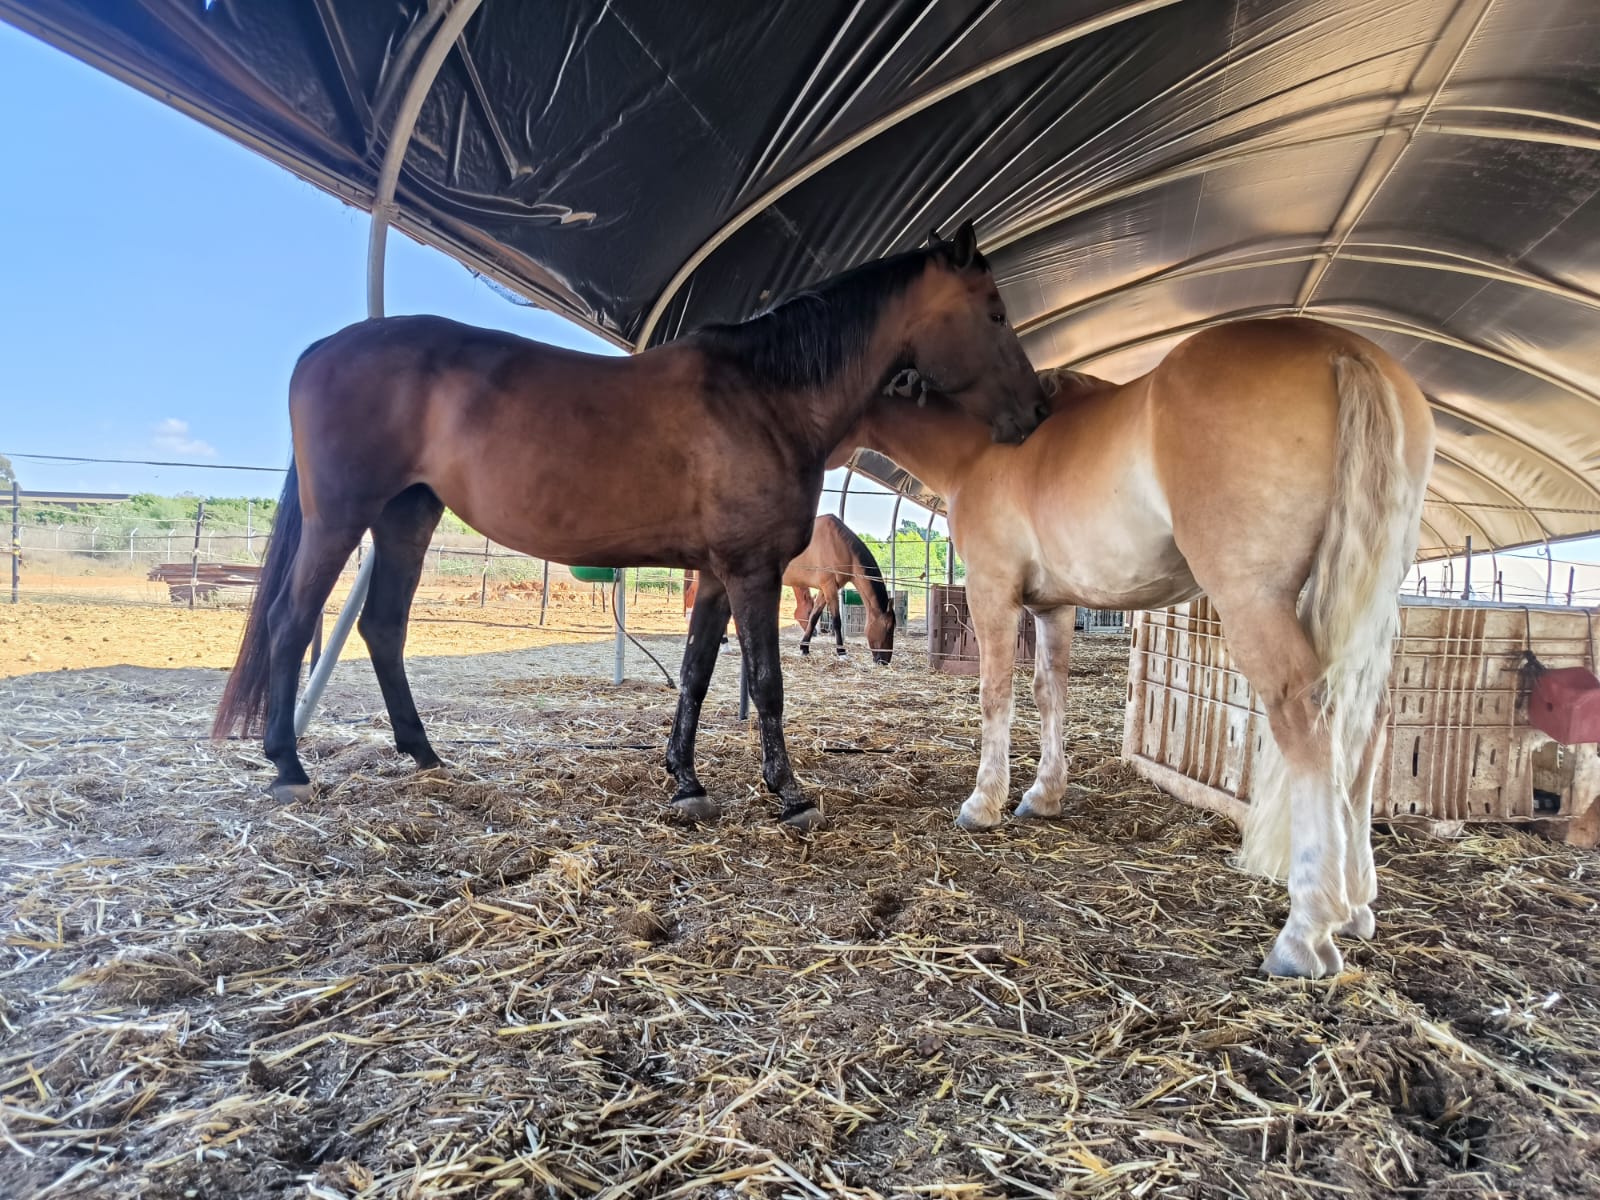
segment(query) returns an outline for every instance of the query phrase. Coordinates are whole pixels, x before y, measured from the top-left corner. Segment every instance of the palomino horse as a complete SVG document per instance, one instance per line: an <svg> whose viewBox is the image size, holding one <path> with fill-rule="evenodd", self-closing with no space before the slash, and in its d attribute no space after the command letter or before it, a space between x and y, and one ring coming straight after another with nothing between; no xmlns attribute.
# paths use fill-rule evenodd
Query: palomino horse
<svg viewBox="0 0 1600 1200"><path fill-rule="evenodd" d="M803 655L809 654L811 639L824 611L832 613L837 655L845 655L839 592L844 583L853 581L867 610L866 637L875 662L885 666L891 661L896 620L878 563L864 543L838 518L826 514L815 519L812 541L786 569L781 583L792 588L796 602L794 620L806 631L799 646ZM699 590L695 572L686 572L683 606L686 620L691 618ZM812 589L822 592L823 603L818 604Z"/></svg>
<svg viewBox="0 0 1600 1200"><path fill-rule="evenodd" d="M1055 411L1021 447L991 448L978 427L948 405L901 403L869 414L847 444L877 448L939 490L948 500L953 538L969 568L968 600L980 647L983 738L976 788L961 810L959 824L977 830L1000 822L1007 797L1014 647L1021 605L1036 614L1038 641L1034 686L1043 731L1039 771L1017 811L1020 816L1057 816L1067 784L1061 725L1073 605L1118 609L1163 607L1206 593L1219 611L1231 651L1264 705L1277 749L1252 794L1240 865L1288 881L1290 914L1263 966L1271 974L1322 976L1343 966L1333 935L1371 936L1376 882L1370 844L1371 791L1398 612L1396 593L1415 551L1435 435L1427 402L1407 373L1378 346L1342 330L1307 319L1245 320L1198 333L1177 347L1151 373L1121 386L1066 371L1042 373Z"/></svg>
<svg viewBox="0 0 1600 1200"><path fill-rule="evenodd" d="M878 563L865 544L839 518L825 514L815 520L811 543L785 570L782 583L793 588L796 600L795 620L805 629L800 645L801 654L809 654L810 643L824 610L831 613L838 655L845 655L840 591L843 584L852 581L866 608L866 639L875 662L885 666L891 661L895 631L895 615ZM821 593L820 603L813 596L813 591Z"/></svg>
<svg viewBox="0 0 1600 1200"><path fill-rule="evenodd" d="M858 420L881 403L885 382L908 367L951 390L959 406L1004 439L1021 440L1044 415L1044 402L968 222L953 239L864 265L738 325L712 327L628 358L587 355L425 315L363 321L311 346L294 367L289 398L294 454L255 604L213 728L216 735L251 726L266 709L265 751L278 770L271 792L283 801L307 796L310 784L296 751L293 711L299 669L318 613L364 531L371 529L376 563L360 620L399 748L424 769L440 765L417 714L402 663L408 613L430 537L445 506L501 545L563 563L690 566L703 572L666 764L676 781L675 807L691 820L718 814L695 773L694 744L699 712L730 612L736 613L761 728L764 783L781 799L783 820L798 828L816 827L822 816L792 775L783 736L776 611L783 568L804 546L820 495L825 461Z"/></svg>

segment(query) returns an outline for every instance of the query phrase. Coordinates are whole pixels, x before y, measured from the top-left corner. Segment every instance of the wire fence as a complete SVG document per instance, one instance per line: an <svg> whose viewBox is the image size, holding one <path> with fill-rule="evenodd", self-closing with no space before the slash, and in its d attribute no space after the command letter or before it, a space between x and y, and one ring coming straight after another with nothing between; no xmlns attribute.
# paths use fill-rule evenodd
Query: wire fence
<svg viewBox="0 0 1600 1200"><path fill-rule="evenodd" d="M252 596L251 577L263 561L271 536L270 522L212 517L201 503L192 518L147 517L106 506L93 512L72 512L56 504L6 504L0 498L0 512L10 517L13 547L9 598L15 602L64 601L147 605L226 606L247 604ZM474 533L440 528L429 545L417 594L420 602L536 613L542 624L552 606L606 607L605 590L574 576L568 568L499 545ZM1481 551L1470 564L1454 561L1418 565L1409 575L1401 595L1422 599L1537 605L1600 606L1600 566L1548 557L1512 559ZM905 523L888 538L857 531L877 556L887 587L905 597L896 604L908 625L926 627L928 594L933 585L965 582L965 566L946 537L934 533L931 524L912 534ZM645 567L627 571L630 598L682 599L685 586L683 570ZM347 567L329 604L338 606L370 544L365 542ZM872 495L858 486L855 495Z"/></svg>
<svg viewBox="0 0 1600 1200"><path fill-rule="evenodd" d="M193 518L152 518L105 512L76 513L53 504L3 505L0 512L12 518L13 543L10 599L16 602L81 602L154 606L225 607L248 605L272 535L270 524L214 519L201 504ZM530 556L472 533L440 529L429 543L418 588L419 602L531 613L543 624L552 607L578 606L605 609L609 589L576 577L568 566ZM874 551L890 592L905 593L899 607L909 624L925 623L929 583L965 582L965 569L945 536L914 539L904 531L893 541L861 535ZM628 568L625 578L630 599L681 600L685 590L685 571L675 568ZM334 609L342 602L364 557L373 550L365 539L346 567L329 603Z"/></svg>

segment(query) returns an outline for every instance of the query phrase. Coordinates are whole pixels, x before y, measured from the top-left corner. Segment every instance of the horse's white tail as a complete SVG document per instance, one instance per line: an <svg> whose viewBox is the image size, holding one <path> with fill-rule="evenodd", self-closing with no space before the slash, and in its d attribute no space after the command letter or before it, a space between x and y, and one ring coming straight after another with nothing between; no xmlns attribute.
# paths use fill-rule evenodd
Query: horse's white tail
<svg viewBox="0 0 1600 1200"><path fill-rule="evenodd" d="M1391 383L1369 357L1356 353L1337 355L1332 364L1338 403L1335 487L1325 529L1299 608L1300 620L1323 667L1320 694L1321 715L1330 735L1334 796L1347 807L1352 803L1351 788L1387 685L1399 620L1397 591L1414 556L1419 534L1420 496L1404 462L1404 429L1399 400ZM1248 810L1239 865L1246 870L1276 878L1286 875L1290 852L1290 786L1282 757L1269 736L1265 741Z"/></svg>

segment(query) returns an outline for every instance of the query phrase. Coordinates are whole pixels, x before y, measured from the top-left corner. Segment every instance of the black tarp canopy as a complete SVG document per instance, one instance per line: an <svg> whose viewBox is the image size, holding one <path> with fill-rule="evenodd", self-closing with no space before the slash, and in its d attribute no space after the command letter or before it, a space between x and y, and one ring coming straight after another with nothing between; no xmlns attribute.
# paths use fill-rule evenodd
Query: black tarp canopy
<svg viewBox="0 0 1600 1200"><path fill-rule="evenodd" d="M1397 353L1433 397L1441 436L1421 552L1510 546L1600 529L1600 201L1600 4L1588 0L766 0L482 0L428 92L399 179L397 224L516 292L631 349L708 321L742 318L785 292L973 217L1031 358L1122 379L1144 370L1186 333L1233 316L1305 312L1356 328ZM0 0L0 16L190 113L356 204L370 204L393 111L406 80L452 4L441 0ZM876 458L861 465L905 491L920 485Z"/></svg>

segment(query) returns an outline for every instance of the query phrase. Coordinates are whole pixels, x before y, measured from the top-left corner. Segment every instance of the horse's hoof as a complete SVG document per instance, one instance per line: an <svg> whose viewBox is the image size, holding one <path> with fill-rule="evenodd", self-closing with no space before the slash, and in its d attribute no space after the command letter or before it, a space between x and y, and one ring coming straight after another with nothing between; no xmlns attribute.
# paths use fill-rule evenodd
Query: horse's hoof
<svg viewBox="0 0 1600 1200"><path fill-rule="evenodd" d="M785 828L802 833L820 832L828 827L827 819L820 808L813 806L787 814L781 818L781 823Z"/></svg>
<svg viewBox="0 0 1600 1200"><path fill-rule="evenodd" d="M275 802L285 805L302 802L310 799L312 794L312 784L308 783L275 783L267 790Z"/></svg>
<svg viewBox="0 0 1600 1200"><path fill-rule="evenodd" d="M1268 976L1291 978L1321 978L1338 974L1343 968L1343 959L1330 934L1325 933L1313 941L1285 932L1278 936L1271 951L1262 964L1262 972Z"/></svg>
<svg viewBox="0 0 1600 1200"><path fill-rule="evenodd" d="M970 801L963 805L955 820L956 826L967 831L976 832L990 830L1000 823L1000 814L991 814L972 805Z"/></svg>
<svg viewBox="0 0 1600 1200"><path fill-rule="evenodd" d="M1059 799L1051 800L1040 797L1026 796L1014 812L1017 817L1027 819L1052 819L1061 816L1061 803Z"/></svg>
<svg viewBox="0 0 1600 1200"><path fill-rule="evenodd" d="M671 809L675 817L680 821L691 824L711 824L719 820L721 815L720 807L707 795L703 793L697 795L677 797L671 801Z"/></svg>
<svg viewBox="0 0 1600 1200"><path fill-rule="evenodd" d="M1375 918L1370 905L1361 905L1353 908L1350 916L1337 932L1341 936L1365 940L1371 939L1375 932Z"/></svg>
<svg viewBox="0 0 1600 1200"><path fill-rule="evenodd" d="M805 646L800 646L800 655L808 657L810 653L809 647Z"/></svg>

